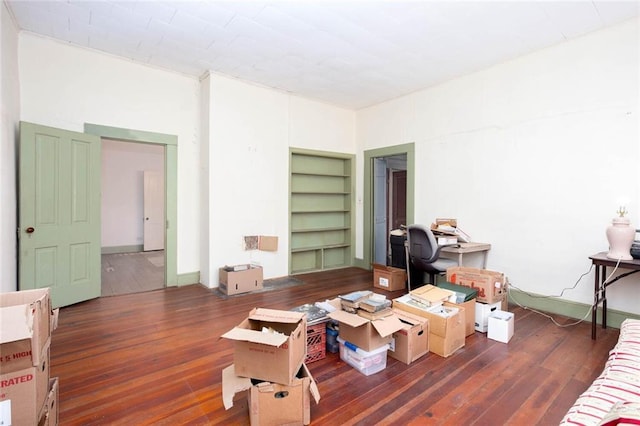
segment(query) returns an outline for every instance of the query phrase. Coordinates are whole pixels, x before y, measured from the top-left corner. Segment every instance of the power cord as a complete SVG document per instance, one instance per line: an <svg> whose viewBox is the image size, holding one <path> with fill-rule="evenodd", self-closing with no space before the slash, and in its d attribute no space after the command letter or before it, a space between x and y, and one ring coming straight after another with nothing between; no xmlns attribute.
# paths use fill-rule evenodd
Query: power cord
<svg viewBox="0 0 640 426"><path fill-rule="evenodd" d="M550 295L535 295L527 292L508 282L507 290L508 292L508 297L517 305L523 309L531 311L549 319L557 326L563 328L577 325L586 320L596 304L595 302L591 304L585 315L580 319L572 323L564 324L558 323L552 316L532 308L523 305L515 298L511 292L512 287L532 298L537 298L541 299L548 298L557 298L562 297L565 291L575 289L583 278L591 272L593 268L593 263L588 271L587 271L581 275L573 286L568 288L564 288L558 296ZM600 285L598 291L597 299L600 300L602 294L607 284L618 268L622 258L620 257L617 262L614 269L604 281Z"/></svg>

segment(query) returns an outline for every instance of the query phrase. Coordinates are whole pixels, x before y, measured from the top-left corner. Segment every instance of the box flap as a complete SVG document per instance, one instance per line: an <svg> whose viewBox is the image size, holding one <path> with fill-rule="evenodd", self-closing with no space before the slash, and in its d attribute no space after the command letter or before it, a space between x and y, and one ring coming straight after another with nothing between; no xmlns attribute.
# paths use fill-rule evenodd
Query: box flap
<svg viewBox="0 0 640 426"><path fill-rule="evenodd" d="M356 314L352 314L341 310L335 311L328 314L328 317L342 323L344 323L352 327L359 327L365 324L370 322L370 320Z"/></svg>
<svg viewBox="0 0 640 426"><path fill-rule="evenodd" d="M370 321L380 336L386 337L399 330L403 329L404 325L396 315L392 315L379 319Z"/></svg>
<svg viewBox="0 0 640 426"><path fill-rule="evenodd" d="M233 407L233 398L236 393L247 390L251 387L251 380L248 378L240 377L235 374L235 368L233 364L222 370L222 384L223 404L226 410Z"/></svg>
<svg viewBox="0 0 640 426"><path fill-rule="evenodd" d="M415 297L426 302L434 305L448 300L453 296L455 299L455 292L441 288L429 284L411 291L410 295Z"/></svg>
<svg viewBox="0 0 640 426"><path fill-rule="evenodd" d="M236 327L231 330L221 336L221 337L238 341L244 341L269 345L271 346L278 347L287 342L289 336L279 333L267 333L260 331Z"/></svg>
<svg viewBox="0 0 640 426"><path fill-rule="evenodd" d="M9 306L0 308L0 343L4 343L32 338L33 333L34 321L34 317L28 304Z"/></svg>
<svg viewBox="0 0 640 426"><path fill-rule="evenodd" d="M304 370L306 376L309 377L310 381L310 387L309 387L311 395L312 395L316 404L318 404L320 400L320 394L316 383L306 365L303 362L302 367Z"/></svg>
<svg viewBox="0 0 640 426"><path fill-rule="evenodd" d="M255 320L284 323L295 323L299 322L304 319L306 314L303 312L287 311L262 308L256 308L251 311L249 318Z"/></svg>
<svg viewBox="0 0 640 426"><path fill-rule="evenodd" d="M429 321L428 319L397 308L393 308L394 314L402 321L408 323L412 325L423 324Z"/></svg>

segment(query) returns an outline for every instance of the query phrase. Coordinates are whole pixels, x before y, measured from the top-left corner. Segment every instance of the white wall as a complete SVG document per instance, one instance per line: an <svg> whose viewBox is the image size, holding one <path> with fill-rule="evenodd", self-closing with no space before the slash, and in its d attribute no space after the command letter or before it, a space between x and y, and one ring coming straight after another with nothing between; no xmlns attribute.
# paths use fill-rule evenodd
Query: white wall
<svg viewBox="0 0 640 426"><path fill-rule="evenodd" d="M0 5L0 47L2 53L0 57L0 191L0 292L17 291L17 264L16 231L17 226L16 213L16 145L17 129L20 116L20 97L18 67L18 30L4 1Z"/></svg>
<svg viewBox="0 0 640 426"><path fill-rule="evenodd" d="M203 84L204 92L203 98L208 98L208 120L209 128L208 147L202 150L208 152L208 190L203 193L209 213L207 221L209 232L204 238L202 263L207 265L200 270L210 269L208 274L201 274L201 281L211 287L218 286L218 268L226 264L257 262L263 265L265 278L288 275L288 219L289 147L293 147L355 154L354 132L355 114L351 111L292 96L288 94L212 74ZM247 235L274 235L279 237L278 252L243 251L243 237Z"/></svg>
<svg viewBox="0 0 640 426"><path fill-rule="evenodd" d="M101 204L101 247L141 246L144 242L144 171L156 171L164 180L164 146L158 145L135 143L102 139L102 164L101 185L102 189Z"/></svg>
<svg viewBox="0 0 640 426"><path fill-rule="evenodd" d="M19 37L21 105L21 120L81 132L85 122L96 124L178 135L178 217L177 274L199 271L199 195L200 104L199 83L197 79L137 64L127 60L71 46L27 33L21 33Z"/></svg>
<svg viewBox="0 0 640 426"><path fill-rule="evenodd" d="M640 163L639 120L639 54L638 22L633 20L490 68L393 101L359 111L357 115L357 141L360 151L415 141L416 155L415 222L430 224L435 217L457 217L460 226L476 240L492 243L488 268L504 272L517 287L536 294L558 295L564 287L572 287L581 274L590 268L589 255L608 249L605 231L615 213L621 198L626 198L632 223L640 229L640 182L638 168ZM640 279L636 277L619 282L608 291L609 308L640 314ZM592 273L581 281L576 290L565 293L565 299L591 304L593 296L593 277ZM358 193L362 195L362 181L358 181Z"/></svg>

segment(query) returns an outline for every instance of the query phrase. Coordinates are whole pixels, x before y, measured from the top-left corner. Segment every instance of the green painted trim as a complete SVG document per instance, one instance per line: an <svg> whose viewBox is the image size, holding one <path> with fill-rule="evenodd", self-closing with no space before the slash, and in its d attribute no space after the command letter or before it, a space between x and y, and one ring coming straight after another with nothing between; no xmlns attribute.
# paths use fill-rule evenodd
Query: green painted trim
<svg viewBox="0 0 640 426"><path fill-rule="evenodd" d="M509 288L509 303L540 311L545 313L561 315L577 319L585 318L585 321L591 322L591 305L571 301L562 299L546 297ZM631 318L640 319L640 315L609 309L607 311L607 326L617 328L619 328L624 319ZM601 307L598 310L598 327L601 327L602 313Z"/></svg>
<svg viewBox="0 0 640 426"><path fill-rule="evenodd" d="M165 145L165 213L166 217L165 246L165 286L174 286L178 285L177 270L177 149L178 138L174 135L165 134L85 123L84 128L85 133L96 135L105 138L124 140L135 142Z"/></svg>
<svg viewBox="0 0 640 426"><path fill-rule="evenodd" d="M364 180L363 201L363 257L362 262L366 265L366 269L371 269L371 260L373 256L373 246L372 242L373 230L373 210L372 206L373 190L373 159L379 157L384 157L402 154L406 154L407 158L407 192L406 203L407 225L414 223L415 201L415 143L409 143L394 146L364 151L364 171L363 176Z"/></svg>
<svg viewBox="0 0 640 426"><path fill-rule="evenodd" d="M153 143L167 145L178 145L178 137L174 135L138 130L106 126L88 123L84 123L84 132L90 134L112 139L126 140L140 142Z"/></svg>
<svg viewBox="0 0 640 426"><path fill-rule="evenodd" d="M145 246L142 245L130 245L126 246L119 246L101 247L101 254L114 254L127 253L142 252Z"/></svg>
<svg viewBox="0 0 640 426"><path fill-rule="evenodd" d="M187 273L183 274L179 274L177 277L177 285L179 286L183 286L195 284L200 284L200 272L196 271L196 272Z"/></svg>
<svg viewBox="0 0 640 426"><path fill-rule="evenodd" d="M353 262L353 266L356 267L367 270L371 270L372 268L370 264L366 264L363 259L361 259L355 258Z"/></svg>

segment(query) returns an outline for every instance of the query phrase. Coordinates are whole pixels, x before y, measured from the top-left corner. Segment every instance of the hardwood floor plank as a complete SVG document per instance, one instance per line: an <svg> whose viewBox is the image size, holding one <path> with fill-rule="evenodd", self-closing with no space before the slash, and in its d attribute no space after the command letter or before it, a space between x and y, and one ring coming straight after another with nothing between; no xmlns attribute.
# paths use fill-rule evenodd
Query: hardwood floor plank
<svg viewBox="0 0 640 426"><path fill-rule="evenodd" d="M253 307L289 309L303 304L327 299L356 290L372 289L372 273L356 268L347 269L295 276L304 282L298 286L225 298L200 285L194 285L97 299L64 308L60 311L59 326L52 336L51 357L51 375L59 377L59 417L62 425L170 425L181 424L208 425L218 424L249 425L246 394L235 395L233 407L226 411L222 405L221 370L233 362L233 344L220 336L243 320ZM388 357L386 370L367 377L340 360L339 354L328 353L324 359L308 364L321 392L320 404L310 406L313 425L365 425L556 424L576 398L601 371L609 351L615 344L618 334L616 329L599 330L597 342L590 339L590 324L585 323L569 328L559 328L544 317L518 307L510 307L515 314L515 333L508 345L488 339L484 333L475 333L467 338L465 347L446 359L430 353L408 366ZM388 293L391 298L399 296L402 292Z"/></svg>

